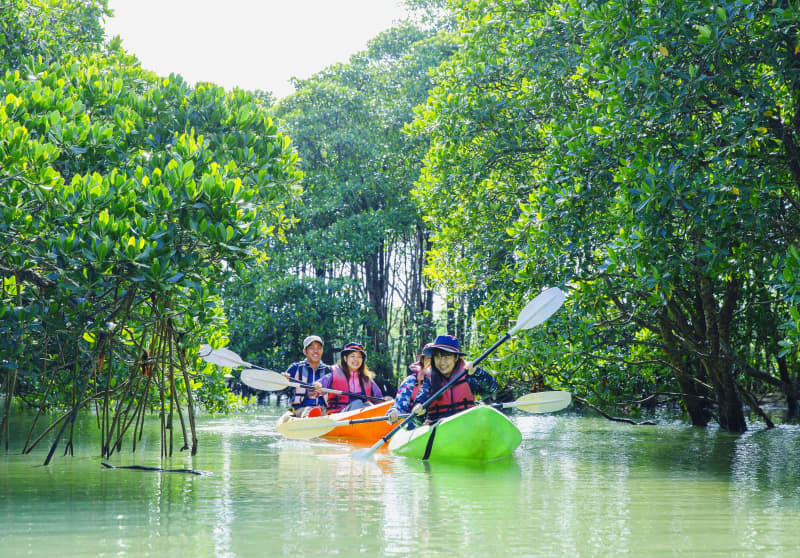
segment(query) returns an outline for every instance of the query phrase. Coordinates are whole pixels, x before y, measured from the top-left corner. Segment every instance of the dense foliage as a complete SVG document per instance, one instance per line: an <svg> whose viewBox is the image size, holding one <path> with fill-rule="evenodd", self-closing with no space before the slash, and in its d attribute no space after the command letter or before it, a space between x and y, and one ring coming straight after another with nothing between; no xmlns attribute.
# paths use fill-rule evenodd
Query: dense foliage
<svg viewBox="0 0 800 558"><path fill-rule="evenodd" d="M502 305L544 285L559 284L569 289L570 301L559 328L552 327L531 345L506 347L503 357L513 375L526 380L545 371L554 385L568 385L595 403L637 398L659 391L679 392L694 424L706 424L714 411L721 426L734 431L746 430L742 401L758 410L758 396L773 389L785 395L791 413L796 413L800 374L797 358L797 240L800 227L798 125L800 74L797 6L787 2L680 2L634 1L615 3L481 0L454 4L462 19L461 48L438 72L439 84L419 114L416 129L434 137L416 195L435 233L431 277L452 290L471 289L476 283L497 296L481 313L489 323L512 313Z"/></svg>
<svg viewBox="0 0 800 558"><path fill-rule="evenodd" d="M60 419L65 427L79 408L93 401L99 411L104 455L113 452L131 427L135 437L144 412L155 406L162 418L162 449L171 452L172 418L178 414L186 447L189 443L182 408L187 408L191 424L195 396L210 408L224 408L230 397L217 371L208 367L196 376L195 351L200 342L220 342L226 330L218 295L227 277L261 249L286 222L282 205L296 193L295 155L288 138L280 134L256 96L240 91L227 92L209 83L190 87L177 75L162 79L145 70L116 43L101 45L98 21L104 2L16 2L0 11L7 42L21 33L36 39L5 51L0 89L0 207L2 289L0 307L0 352L5 394L14 394L40 411L51 407L72 409ZM11 397L7 397L3 422L7 427ZM192 423L191 448L197 449Z"/></svg>
<svg viewBox="0 0 800 558"><path fill-rule="evenodd" d="M296 84L297 92L275 104L270 93L233 91L149 73L114 40L104 45L101 18L108 13L105 0L13 0L0 9L0 361L4 399L0 437L6 441L13 399L37 410L25 452L53 428L70 426L78 409L94 404L107 456L130 431L135 444L145 412L156 410L162 419L162 448L171 452L174 415L183 427L184 446L196 449L192 414L198 398L209 409L224 409L233 401L218 370L195 360L198 343L230 344L248 360L281 369L300 356L300 339L311 333L325 337L328 363L346 341L363 341L384 386L400 376L420 345L445 328L475 348L487 346L509 328L524 302L546 286L559 285L569 292L568 305L546 323L507 342L486 363L512 391L541 387L572 389L580 401L616 413L633 412L660 396L678 399L695 426L715 421L732 432L747 429L745 404L771 424L760 403L767 393L780 393L794 419L800 397L800 103L800 12L788 1L727 2L471 0L411 0L428 19L398 25L375 38L364 52ZM46 428L37 427L41 412L55 408L64 413ZM445 294L444 326L434 313L434 292Z"/></svg>
<svg viewBox="0 0 800 558"><path fill-rule="evenodd" d="M428 69L452 53L452 42L434 30L404 23L376 37L365 51L353 56L347 64L337 64L298 84L296 93L279 102L275 110L281 126L296 144L305 178L301 202L290 208L296 220L287 232L286 243L275 244L262 271L244 288L237 287L227 299L231 313L231 341L235 349L278 368L300 357L300 339L312 332L326 339L325 361L339 360L336 350L352 339L367 344L369 366L376 371L383 386L395 384L394 371L404 372L421 344L431 338L433 326L433 293L421 277L428 245L427 233L409 192L419 172L427 141L403 133L404 126L413 119L413 107L425 98L431 85ZM255 300L259 303L254 309L248 302Z"/></svg>

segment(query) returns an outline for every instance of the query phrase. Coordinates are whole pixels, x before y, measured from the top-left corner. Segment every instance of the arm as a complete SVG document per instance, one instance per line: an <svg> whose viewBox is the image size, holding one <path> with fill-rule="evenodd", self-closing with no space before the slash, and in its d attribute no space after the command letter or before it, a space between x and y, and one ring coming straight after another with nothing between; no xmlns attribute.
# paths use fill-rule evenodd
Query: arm
<svg viewBox="0 0 800 558"><path fill-rule="evenodd" d="M330 372L320 378L319 382L323 388L328 389L330 389L331 383L332 385L333 374Z"/></svg>
<svg viewBox="0 0 800 558"><path fill-rule="evenodd" d="M396 410L398 414L404 414L410 411L412 404L411 397L413 389L416 383L416 376L409 376L401 385L398 391L394 402L388 411Z"/></svg>
<svg viewBox="0 0 800 558"><path fill-rule="evenodd" d="M330 371L314 382L314 387L315 391L318 395L316 396L322 398L325 406L327 406L328 402L328 394L320 392L321 389L329 389L332 383L333 375Z"/></svg>
<svg viewBox="0 0 800 558"><path fill-rule="evenodd" d="M470 389L475 395L488 396L497 391L499 387L494 377L481 368L476 368L468 374L467 379Z"/></svg>
<svg viewBox="0 0 800 558"><path fill-rule="evenodd" d="M418 415L426 414L426 410L422 408L421 404L425 402L429 399L431 394L431 390L430 379L427 377L425 377L415 400L412 412Z"/></svg>
<svg viewBox="0 0 800 558"><path fill-rule="evenodd" d="M285 377L289 378L293 378L297 375L298 365L297 363L292 363L283 374Z"/></svg>
<svg viewBox="0 0 800 558"><path fill-rule="evenodd" d="M287 379L293 379L297 374L298 367L297 363L292 363L283 374ZM295 388L290 388L289 400L290 402L294 399L296 392ZM298 407L298 405L292 405L292 409Z"/></svg>

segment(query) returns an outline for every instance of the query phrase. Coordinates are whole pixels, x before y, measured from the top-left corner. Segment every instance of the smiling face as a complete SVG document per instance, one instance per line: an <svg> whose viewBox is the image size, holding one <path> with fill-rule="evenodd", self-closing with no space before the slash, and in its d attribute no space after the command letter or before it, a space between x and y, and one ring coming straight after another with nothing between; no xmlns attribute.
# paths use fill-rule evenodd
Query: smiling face
<svg viewBox="0 0 800 558"><path fill-rule="evenodd" d="M323 351L323 347L321 343L314 341L303 351L306 356L306 359L311 366L315 368L318 366L321 360Z"/></svg>
<svg viewBox="0 0 800 558"><path fill-rule="evenodd" d="M345 361L350 371L354 371L359 369L363 363L364 359L361 353L357 351L353 351L346 354L345 357Z"/></svg>
<svg viewBox="0 0 800 558"><path fill-rule="evenodd" d="M448 377L453 371L458 358L457 354L443 351L436 351L433 356L433 361L436 367L443 376Z"/></svg>

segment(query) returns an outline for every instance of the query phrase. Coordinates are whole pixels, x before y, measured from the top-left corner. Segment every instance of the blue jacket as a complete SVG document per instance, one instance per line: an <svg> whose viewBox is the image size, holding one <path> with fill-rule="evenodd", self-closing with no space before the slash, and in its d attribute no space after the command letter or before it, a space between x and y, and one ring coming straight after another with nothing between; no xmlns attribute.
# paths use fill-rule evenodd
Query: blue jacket
<svg viewBox="0 0 800 558"><path fill-rule="evenodd" d="M315 372L305 359L303 361L297 362L290 365L286 372L290 377L298 381L311 384L319 380L330 371L328 365L321 361ZM309 406L325 406L325 400L322 396L314 398L308 397L306 388L295 388L292 393L292 401L291 405L293 409Z"/></svg>

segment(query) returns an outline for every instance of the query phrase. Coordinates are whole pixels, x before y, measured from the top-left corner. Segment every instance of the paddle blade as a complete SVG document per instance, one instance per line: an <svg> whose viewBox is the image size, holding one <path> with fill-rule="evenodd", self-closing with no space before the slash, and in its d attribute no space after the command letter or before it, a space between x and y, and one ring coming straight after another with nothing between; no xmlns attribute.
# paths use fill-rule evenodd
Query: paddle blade
<svg viewBox="0 0 800 558"><path fill-rule="evenodd" d="M280 391L288 387L295 387L296 385L280 374L272 371L252 369L244 369L241 375L241 382L252 388L265 391Z"/></svg>
<svg viewBox="0 0 800 558"><path fill-rule="evenodd" d="M208 362L221 366L231 368L236 368L242 366L249 366L249 364L243 361L239 355L227 349L212 349L208 344L203 344L200 348L198 356Z"/></svg>
<svg viewBox="0 0 800 558"><path fill-rule="evenodd" d="M351 457L356 460L360 460L364 461L368 460L372 460L374 454L383 444L388 442L394 434L406 425L412 419L413 415L409 413L403 421L394 426L392 430L380 439L372 446L370 448L357 450L351 454Z"/></svg>
<svg viewBox="0 0 800 558"><path fill-rule="evenodd" d="M276 425L276 430L285 437L291 439L307 439L322 436L341 424L333 419L325 416L320 417L298 418L291 418L281 423Z"/></svg>
<svg viewBox="0 0 800 558"><path fill-rule="evenodd" d="M355 451L351 454L351 458L355 460L364 461L371 461L375 452L385 443L385 438L382 438L369 448L360 449Z"/></svg>
<svg viewBox="0 0 800 558"><path fill-rule="evenodd" d="M533 413L548 413L558 411L568 406L571 401L571 393L567 391L550 391L548 392L540 392L528 394L510 403L504 403L502 408L517 408L523 411Z"/></svg>
<svg viewBox="0 0 800 558"><path fill-rule="evenodd" d="M529 329L537 325L542 323L558 310L565 301L565 295L558 287L553 287L545 290L527 304L519 314L515 327L510 330L508 334L513 335L519 331L525 329Z"/></svg>

